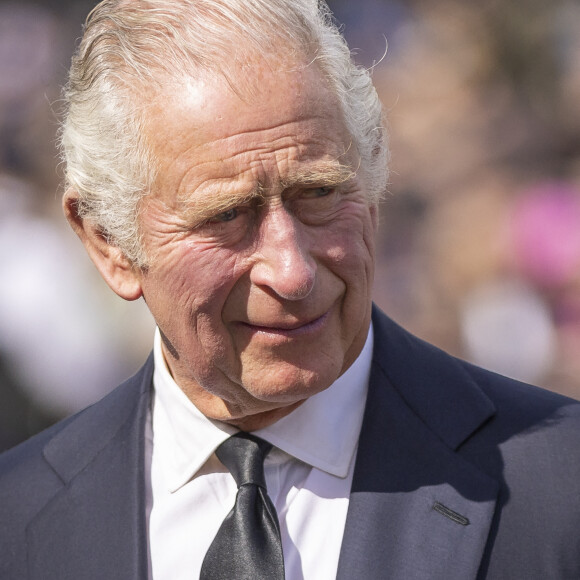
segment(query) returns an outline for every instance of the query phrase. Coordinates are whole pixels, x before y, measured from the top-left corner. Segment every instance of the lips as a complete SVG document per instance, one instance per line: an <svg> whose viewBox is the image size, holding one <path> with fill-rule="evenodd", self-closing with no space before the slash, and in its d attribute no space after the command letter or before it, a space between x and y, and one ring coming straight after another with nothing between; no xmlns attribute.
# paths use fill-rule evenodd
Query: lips
<svg viewBox="0 0 580 580"><path fill-rule="evenodd" d="M255 333L286 336L291 337L305 334L319 330L323 325L329 315L329 310L326 313L313 319L302 321L283 321L264 324L255 324L247 322L240 323L241 325Z"/></svg>

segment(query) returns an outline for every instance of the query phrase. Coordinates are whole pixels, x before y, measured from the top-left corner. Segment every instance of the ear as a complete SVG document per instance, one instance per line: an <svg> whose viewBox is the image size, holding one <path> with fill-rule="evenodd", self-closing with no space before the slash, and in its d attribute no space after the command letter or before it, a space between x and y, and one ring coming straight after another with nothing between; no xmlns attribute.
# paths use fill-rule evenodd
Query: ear
<svg viewBox="0 0 580 580"><path fill-rule="evenodd" d="M121 297L127 300L135 300L142 296L141 279L140 271L130 262L119 248L109 243L106 237L94 223L87 219L80 217L78 213L78 193L73 189L68 189L63 197L63 210L69 223L84 245L91 259L110 288Z"/></svg>

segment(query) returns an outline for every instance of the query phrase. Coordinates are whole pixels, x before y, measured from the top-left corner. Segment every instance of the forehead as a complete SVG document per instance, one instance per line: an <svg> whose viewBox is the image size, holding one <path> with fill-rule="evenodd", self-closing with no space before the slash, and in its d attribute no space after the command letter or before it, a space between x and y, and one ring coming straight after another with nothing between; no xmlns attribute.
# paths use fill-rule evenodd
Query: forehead
<svg viewBox="0 0 580 580"><path fill-rule="evenodd" d="M338 100L322 73L315 65L276 69L264 63L247 68L246 77L234 85L221 77L206 75L196 79L185 79L172 82L154 99L147 116L146 135L159 166L159 175L164 187L183 194L210 180L271 180L273 171L280 180L288 179L298 168L302 171L335 162L345 165L352 164L353 147L341 115Z"/></svg>

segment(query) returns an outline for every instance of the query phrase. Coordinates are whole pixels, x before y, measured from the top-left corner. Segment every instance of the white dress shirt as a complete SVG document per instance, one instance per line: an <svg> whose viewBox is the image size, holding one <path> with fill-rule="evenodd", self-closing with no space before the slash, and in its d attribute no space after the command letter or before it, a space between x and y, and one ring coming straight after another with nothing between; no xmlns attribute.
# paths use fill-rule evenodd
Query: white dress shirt
<svg viewBox="0 0 580 580"><path fill-rule="evenodd" d="M270 426L254 433L275 445L265 460L265 475L268 491L279 517L287 580L323 580L336 578L339 555L346 518L358 439L362 423L372 356L372 326L364 348L353 366L326 390L312 397L290 414ZM146 435L147 478L146 477L150 580L190 580L198 578L204 556L224 518L234 505L237 489L233 478L216 457L214 451L226 438L237 431L234 427L207 419L184 394L171 377L162 354L160 336L157 330L154 345L155 370L153 403Z"/></svg>

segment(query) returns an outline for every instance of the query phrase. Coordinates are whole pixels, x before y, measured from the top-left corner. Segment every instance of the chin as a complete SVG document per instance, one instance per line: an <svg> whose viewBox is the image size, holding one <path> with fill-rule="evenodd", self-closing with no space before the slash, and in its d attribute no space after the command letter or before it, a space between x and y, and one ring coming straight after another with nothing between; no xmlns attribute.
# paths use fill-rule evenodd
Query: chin
<svg viewBox="0 0 580 580"><path fill-rule="evenodd" d="M290 377L274 381L269 381L265 383L261 381L249 385L245 388L254 398L264 402L275 403L287 405L302 401L328 388L338 377L340 373L324 376L308 373L309 376L303 376L306 374L303 369L300 369L300 378Z"/></svg>

